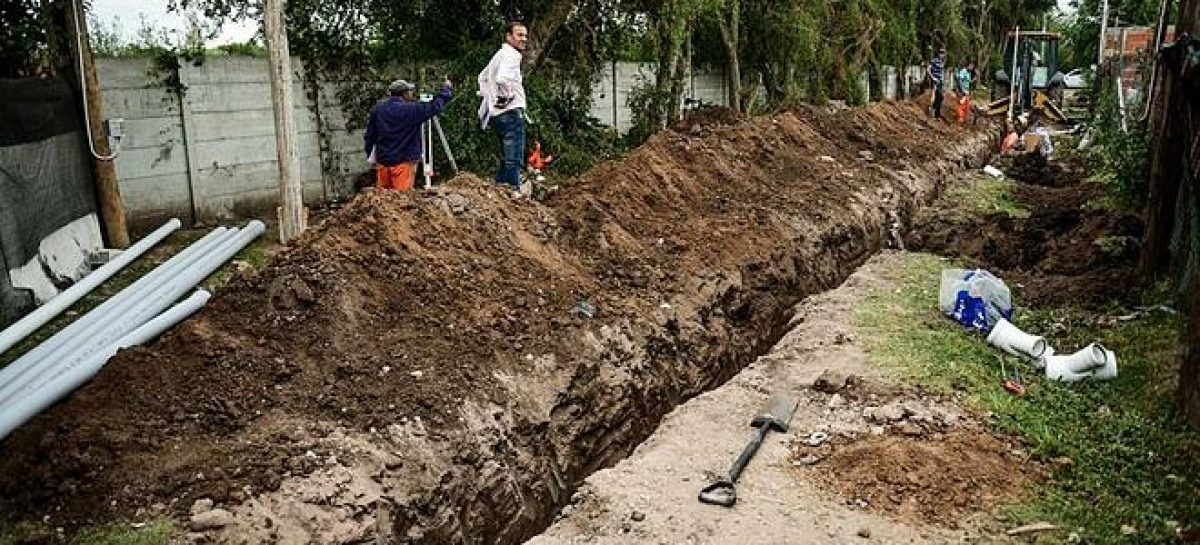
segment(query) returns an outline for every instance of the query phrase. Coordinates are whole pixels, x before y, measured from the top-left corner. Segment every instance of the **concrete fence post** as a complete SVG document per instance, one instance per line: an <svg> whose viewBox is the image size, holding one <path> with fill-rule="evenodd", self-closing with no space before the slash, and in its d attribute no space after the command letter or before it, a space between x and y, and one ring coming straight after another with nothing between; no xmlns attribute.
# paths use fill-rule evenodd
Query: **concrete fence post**
<svg viewBox="0 0 1200 545"><path fill-rule="evenodd" d="M870 84L870 74L869 70L863 70L858 79L858 84L864 103L871 103Z"/></svg>
<svg viewBox="0 0 1200 545"><path fill-rule="evenodd" d="M883 66L881 70L881 87L883 98L889 101L895 101L897 98L897 81L898 77L896 67L890 66Z"/></svg>

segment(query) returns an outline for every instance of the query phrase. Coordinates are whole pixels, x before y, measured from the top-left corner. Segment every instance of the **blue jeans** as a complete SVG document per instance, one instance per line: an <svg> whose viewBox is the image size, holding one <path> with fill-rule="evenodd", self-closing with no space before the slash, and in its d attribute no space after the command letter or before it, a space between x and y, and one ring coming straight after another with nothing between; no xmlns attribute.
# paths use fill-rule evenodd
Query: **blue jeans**
<svg viewBox="0 0 1200 545"><path fill-rule="evenodd" d="M502 153L502 162L495 179L498 183L510 185L515 189L519 189L521 170L524 164L525 136L525 121L522 110L513 110L490 119L489 124L495 128L501 139Z"/></svg>

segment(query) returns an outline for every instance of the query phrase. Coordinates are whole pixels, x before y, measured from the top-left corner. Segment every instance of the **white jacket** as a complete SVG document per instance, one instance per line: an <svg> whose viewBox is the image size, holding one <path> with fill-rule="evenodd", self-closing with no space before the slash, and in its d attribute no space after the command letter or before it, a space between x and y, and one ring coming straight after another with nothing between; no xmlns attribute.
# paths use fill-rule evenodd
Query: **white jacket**
<svg viewBox="0 0 1200 545"><path fill-rule="evenodd" d="M521 71L522 53L506 42L495 54L489 63L478 76L479 94L481 101L478 113L482 128L486 129L490 118L512 110L526 108L526 99ZM512 99L502 108L496 108L496 101L501 98Z"/></svg>

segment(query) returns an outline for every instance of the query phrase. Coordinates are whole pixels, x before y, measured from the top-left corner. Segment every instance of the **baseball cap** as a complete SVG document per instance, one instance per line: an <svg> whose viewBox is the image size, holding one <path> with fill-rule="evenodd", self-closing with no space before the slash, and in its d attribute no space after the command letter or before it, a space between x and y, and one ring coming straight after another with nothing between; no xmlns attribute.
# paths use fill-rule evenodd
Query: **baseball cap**
<svg viewBox="0 0 1200 545"><path fill-rule="evenodd" d="M391 93L406 91L415 90L416 86L408 81L401 79L399 79L394 81L389 85L388 90Z"/></svg>

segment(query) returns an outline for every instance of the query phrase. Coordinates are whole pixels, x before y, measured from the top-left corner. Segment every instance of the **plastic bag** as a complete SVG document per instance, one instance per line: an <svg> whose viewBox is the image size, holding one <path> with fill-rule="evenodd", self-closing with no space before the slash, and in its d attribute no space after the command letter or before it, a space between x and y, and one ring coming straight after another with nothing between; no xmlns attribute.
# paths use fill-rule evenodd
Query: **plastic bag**
<svg viewBox="0 0 1200 545"><path fill-rule="evenodd" d="M1039 150L1044 157L1050 158L1054 151L1054 146L1051 140L1049 131L1044 127L1039 126L1032 131L1040 136L1040 148Z"/></svg>
<svg viewBox="0 0 1200 545"><path fill-rule="evenodd" d="M987 332L1002 318L1011 320L1012 310L1012 300L1010 290L1002 280L983 269L966 270L962 269L944 269L942 272L939 299L939 308L944 313L970 329Z"/></svg>

